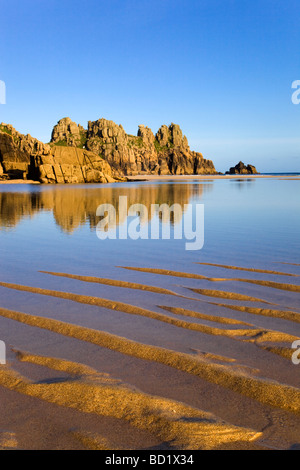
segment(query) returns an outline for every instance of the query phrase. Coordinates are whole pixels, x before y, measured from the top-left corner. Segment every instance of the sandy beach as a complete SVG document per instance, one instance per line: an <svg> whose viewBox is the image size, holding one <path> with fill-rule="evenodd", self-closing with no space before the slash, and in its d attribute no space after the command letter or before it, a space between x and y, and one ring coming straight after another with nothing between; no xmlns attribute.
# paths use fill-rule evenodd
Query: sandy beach
<svg viewBox="0 0 300 470"><path fill-rule="evenodd" d="M295 177L295 175L288 174L276 175L265 175L261 174L253 175L250 174L246 175L226 175L228 174L220 175L221 174L213 175L149 175L139 174L141 175L130 176L126 177L129 182L148 181L190 181L190 180L201 181L219 179L227 179L244 180L262 178L281 178L291 180L299 180L300 178ZM18 179L12 179L8 180L0 180L0 184L33 184L38 185L42 184L38 181ZM76 186L76 183L71 186ZM104 182L99 184L105 184Z"/></svg>
<svg viewBox="0 0 300 470"><path fill-rule="evenodd" d="M41 184L37 181L30 180L18 179L11 179L9 180L0 180L0 184L33 184L38 185Z"/></svg>
<svg viewBox="0 0 300 470"><path fill-rule="evenodd" d="M259 174L253 175L249 174L241 175L218 174L216 175L141 175L131 176L127 178L131 181L167 181L172 180L177 181L184 180L188 181L193 180L199 180L199 181L203 180L222 179L233 179L242 180L262 178L286 178L291 179L289 178L295 179L295 175L284 174L280 175L269 175Z"/></svg>
<svg viewBox="0 0 300 470"><path fill-rule="evenodd" d="M126 251L114 240L104 251L95 236L94 214L98 203L117 200L125 190L130 202L142 200L147 206L158 200L184 204L196 195L208 205L215 191L219 201L219 193L243 196L245 190L256 194L262 184L271 185L270 197L281 196L278 188L292 184L296 192L298 181L279 178L265 179L255 176L258 186L236 186L219 176L212 186L200 181L196 187L184 182L155 184L148 181L109 185L65 186L40 185L37 193L35 189L1 194L4 227L13 227L13 232L2 232L2 246L16 236L19 241L10 257L3 254L0 275L0 314L1 336L7 347L7 364L0 366L0 445L2 449L158 449L162 450L241 449L292 449L300 445L300 387L298 370L291 360L295 351L291 345L300 338L300 265L289 257L288 244L278 259L272 251L267 257L258 254L259 247L253 238L255 258L236 256L232 250L227 255L215 247L204 256L176 248L176 258L171 249L159 244L154 251L147 239L141 246L124 240ZM231 235L238 252L245 237L236 238L236 229ZM41 236L39 214L48 228ZM35 242L30 251L21 247L33 238ZM85 238L78 238L79 248L72 247L78 232ZM235 227L235 222L228 220L225 227ZM86 227L86 220L90 220L91 228ZM31 228L28 236L25 223Z"/></svg>
<svg viewBox="0 0 300 470"><path fill-rule="evenodd" d="M143 470L146 465L203 466L203 450L300 450L300 154L299 121L300 99L298 2L268 1L97 1L75 2L70 0L45 2L27 1L3 1L1 30L0 121L0 450L98 450L99 465L123 465Z"/></svg>
<svg viewBox="0 0 300 470"><path fill-rule="evenodd" d="M9 349L9 366L0 368L1 402L7 404L5 413L0 418L10 430L9 439L3 431L2 448L24 445L28 448L47 448L52 446L48 415L63 435L54 448L141 448L157 446L162 449L174 448L181 449L238 448L269 448L298 438L300 392L291 361L292 350L289 345L298 338L292 333L293 326L300 323L299 311L285 310L272 299L272 290L281 293L282 303L286 305L300 289L298 274L287 271L256 270L233 266L214 266L215 277L205 276L204 265L195 265L192 273L146 268L121 267L119 272L129 271L156 282L144 284L118 280L49 272L44 275L95 285L115 287L117 291L148 293L149 298L159 302L159 311L105 298L1 282L0 287L18 292L32 292L43 304L43 297L63 299L68 310L75 302L84 309L101 307L123 319L134 317L143 318L170 332L175 330L188 339L190 332L201 341L201 349L188 348L189 352L177 350L169 344L149 344L97 329L76 325L72 321L58 320L55 315L36 315L0 308L2 336L7 329L18 339L25 333L27 338L35 330L35 337L46 340L47 355L16 350L17 343ZM157 287L160 276L184 284L185 294ZM39 434L28 441L28 422L20 419L20 407L26 407L26 414L30 416L30 429L37 426ZM70 356L70 348L76 348L84 363L63 359L57 350L64 349L64 357ZM92 349L97 357L97 368L85 365ZM80 429L71 433L63 430L67 420L69 428L80 419ZM202 283L213 286L213 290L197 289ZM116 437L116 427L122 431L122 439ZM147 367L147 375L140 379L143 367ZM235 278L231 277L231 270L238 271ZM288 428L282 426L283 420L288 422ZM190 310L186 305L193 305L196 310ZM249 285L254 287L249 297ZM57 407L62 408L59 413L54 412ZM45 414L47 423L40 418ZM205 411L201 410L205 398ZM131 428L143 431L132 432Z"/></svg>

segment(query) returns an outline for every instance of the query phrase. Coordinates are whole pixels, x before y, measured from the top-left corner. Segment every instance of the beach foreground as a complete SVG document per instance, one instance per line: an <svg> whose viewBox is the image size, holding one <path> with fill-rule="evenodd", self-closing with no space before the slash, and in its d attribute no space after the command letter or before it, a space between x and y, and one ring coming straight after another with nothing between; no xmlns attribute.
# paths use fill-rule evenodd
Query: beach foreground
<svg viewBox="0 0 300 470"><path fill-rule="evenodd" d="M251 207L247 207L249 219L238 229L235 220L241 220L241 212L235 215L232 200L243 199L244 190L250 192L254 201L262 185L268 184L270 197L280 200L282 184L288 198L288 186L297 192L299 182L282 179L240 183L248 186L235 186L226 178L207 185L179 182L174 191L174 183L126 183L106 187L41 188L0 193L2 198L11 198L12 205L1 233L3 250L0 274L0 330L7 347L7 365L0 365L0 448L5 449L186 449L297 449L300 444L300 387L298 366L293 363L293 343L300 339L300 266L294 256L298 248L297 233L289 230L288 219L282 220L290 235L285 237L268 218L269 234L262 223L268 215L262 204L258 212L263 221L255 226L256 237L248 238L246 251L244 232L250 234L253 227ZM125 191L131 200L171 202L203 201L207 215L207 240L204 249L198 252L185 252L178 241L152 241L109 240L105 250L93 232L92 213L99 201L112 200ZM226 219L220 215L217 221L213 194L220 203L220 194L226 195L229 207ZM40 225L39 217L44 217L44 226ZM215 211L211 222L209 212Z"/></svg>

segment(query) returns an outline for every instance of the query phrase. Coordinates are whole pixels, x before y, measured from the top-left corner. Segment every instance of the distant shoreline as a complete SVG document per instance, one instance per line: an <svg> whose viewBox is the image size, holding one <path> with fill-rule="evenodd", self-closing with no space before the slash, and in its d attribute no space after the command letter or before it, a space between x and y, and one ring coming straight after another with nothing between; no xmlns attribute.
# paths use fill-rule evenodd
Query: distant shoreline
<svg viewBox="0 0 300 470"><path fill-rule="evenodd" d="M171 181L182 180L202 180L225 179L237 179L274 178L274 177L300 180L300 173L270 173L266 174L254 174L232 175L228 174L220 175L221 174L213 175L142 175L128 176L127 182L160 181ZM0 185L3 184L30 184L36 185L51 186L51 184L43 184L38 181L30 180L13 179L7 180L0 181ZM68 185L72 186L76 186L76 184L69 183ZM82 183L87 185L90 184L98 184L96 183ZM99 183L99 185L108 184L112 184L110 183ZM52 185L55 186L56 184Z"/></svg>
<svg viewBox="0 0 300 470"><path fill-rule="evenodd" d="M15 179L17 180L9 179L11 180L6 180L0 181L0 184L29 184L40 185L41 183L37 181L31 180Z"/></svg>
<svg viewBox="0 0 300 470"><path fill-rule="evenodd" d="M238 175L234 174L234 175L227 174L219 175L221 174L213 175L143 175L129 176L127 181L150 181L173 180L181 180L188 179L186 180L197 179L210 179L208 180L215 179L233 179L266 178L283 177L294 178L299 176L300 180L300 173L277 173L279 174L273 173L275 174L248 174Z"/></svg>

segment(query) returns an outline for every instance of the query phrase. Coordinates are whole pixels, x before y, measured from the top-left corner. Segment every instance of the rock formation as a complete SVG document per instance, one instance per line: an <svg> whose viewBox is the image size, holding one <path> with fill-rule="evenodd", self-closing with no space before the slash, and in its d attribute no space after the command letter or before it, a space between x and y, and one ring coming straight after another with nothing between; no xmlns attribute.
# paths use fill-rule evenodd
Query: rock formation
<svg viewBox="0 0 300 470"><path fill-rule="evenodd" d="M17 132L11 125L2 124L0 126L0 178L17 179L31 179L39 181L43 183L81 183L98 182L103 183L116 181L117 175L114 175L110 165L99 156L84 149L50 144L44 144L28 135L23 135Z"/></svg>
<svg viewBox="0 0 300 470"><path fill-rule="evenodd" d="M231 167L226 173L227 174L235 174L239 175L244 174L258 174L257 170L256 170L255 166L248 164L247 166L242 162L240 161L235 167Z"/></svg>
<svg viewBox="0 0 300 470"><path fill-rule="evenodd" d="M44 144L36 139L31 137L29 134L23 135L19 133L10 125L0 123L0 173L3 177L15 179L27 179L29 175L33 160L37 155L45 157L51 155L51 149L50 145Z"/></svg>
<svg viewBox="0 0 300 470"><path fill-rule="evenodd" d="M86 136L86 132L82 126L72 122L70 118L62 118L53 129L52 133L51 142L62 143L66 142L66 146L74 146L83 148L85 144Z"/></svg>
<svg viewBox="0 0 300 470"><path fill-rule="evenodd" d="M43 183L91 183L95 182L104 183L115 181L112 170L109 164L98 156L89 151L73 147L58 147L52 146L52 155L49 157L37 157L35 161L35 167L39 170L38 179Z"/></svg>
<svg viewBox="0 0 300 470"><path fill-rule="evenodd" d="M163 166L161 174L177 174L182 175L187 174L215 174L216 172L212 161L204 159L201 153L191 151L188 144L186 136L183 136L182 132L179 126L173 123L168 127L163 125L158 131L156 135L156 148L158 152L160 164Z"/></svg>
<svg viewBox="0 0 300 470"><path fill-rule="evenodd" d="M122 126L103 118L96 121L89 121L87 130L75 123L69 118L63 118L54 126L50 144L45 144L30 136L18 133L10 124L0 124L0 178L19 179L31 179L46 183L74 183L97 182L112 182L118 180L124 180L124 175L149 174L167 175L176 174L216 174L212 161L203 159L202 154L190 150L187 139L183 134L179 126L173 123L169 126L163 125L154 136L150 128L140 125L136 136L127 134Z"/></svg>
<svg viewBox="0 0 300 470"><path fill-rule="evenodd" d="M114 170L126 175L134 175L143 173L150 174L215 174L216 171L212 162L203 158L202 154L190 150L187 139L183 134L179 126L172 123L169 127L163 124L154 137L154 135L150 128L140 125L136 136L127 134L122 126L103 118L96 121L89 121L86 131L68 118L63 118L55 127L52 136L52 143L63 145L73 145L80 148L83 142L85 148L100 156L109 163ZM74 135L81 135L80 139L74 140ZM72 128L72 132L66 132L67 128Z"/></svg>

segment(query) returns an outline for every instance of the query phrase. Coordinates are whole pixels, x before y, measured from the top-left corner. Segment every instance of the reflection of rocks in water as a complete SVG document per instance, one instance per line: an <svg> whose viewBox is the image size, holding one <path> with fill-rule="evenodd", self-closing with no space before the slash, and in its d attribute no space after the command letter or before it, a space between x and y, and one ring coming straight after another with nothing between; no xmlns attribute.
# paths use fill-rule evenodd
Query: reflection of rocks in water
<svg viewBox="0 0 300 470"><path fill-rule="evenodd" d="M116 124L103 118L93 122L89 121L87 130L73 122L68 118L62 118L54 128L52 134L51 145L45 144L30 136L21 134L8 124L0 123L0 179L31 179L45 183L57 184L72 183L108 183L125 179L123 175L134 175L139 173L164 175L169 174L183 175L202 174L216 174L213 162L205 159L201 153L191 151L186 138L178 125L162 126L155 136L148 127L140 125L137 136L127 134L121 125Z"/></svg>
<svg viewBox="0 0 300 470"><path fill-rule="evenodd" d="M127 213L119 213L119 196L127 196L128 209L132 205L137 203L145 205L150 215L150 208L151 204L166 204L171 205L175 203L182 205L187 204L189 200L191 189L188 185L180 185L176 186L172 185L142 185L134 187L104 187L92 189L85 188L53 190L53 211L56 222L64 231L71 232L79 226L88 222L91 228L95 228L100 219L96 214L97 207L102 204L112 204L116 211L116 221L117 225L122 224L125 220Z"/></svg>
<svg viewBox="0 0 300 470"><path fill-rule="evenodd" d="M28 217L32 217L36 213L43 210L48 209L44 205L44 201L42 201L40 193L7 192L0 192L0 211L1 215L0 222L0 228L7 228L16 226L23 218Z"/></svg>
<svg viewBox="0 0 300 470"><path fill-rule="evenodd" d="M248 187L250 183L251 184L252 184L256 181L255 180L254 178L244 178L240 179L234 179L229 181L236 183L235 184L234 186L238 188L240 190L242 190Z"/></svg>
<svg viewBox="0 0 300 470"><path fill-rule="evenodd" d="M212 190L213 188L213 181L212 181L208 183L200 183L198 182L194 184L190 184L190 197L194 200L195 200L202 196L203 193L206 193Z"/></svg>
<svg viewBox="0 0 300 470"><path fill-rule="evenodd" d="M152 204L166 204L170 205L179 204L184 210L184 204L188 204L191 197L201 197L203 190L203 185L178 184L150 184L144 183L139 185L130 186L90 187L79 187L69 186L48 188L44 191L24 192L0 192L0 204L1 216L0 227L13 227L24 218L45 210L52 211L57 225L65 232L70 233L80 226L87 224L94 230L100 219L96 214L97 207L102 204L112 204L116 210L117 224L123 223L127 214L123 214L119 218L119 196L128 196L128 208L135 203L144 204L148 210L150 218ZM171 212L171 222L175 222L173 214Z"/></svg>

